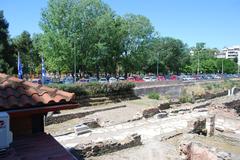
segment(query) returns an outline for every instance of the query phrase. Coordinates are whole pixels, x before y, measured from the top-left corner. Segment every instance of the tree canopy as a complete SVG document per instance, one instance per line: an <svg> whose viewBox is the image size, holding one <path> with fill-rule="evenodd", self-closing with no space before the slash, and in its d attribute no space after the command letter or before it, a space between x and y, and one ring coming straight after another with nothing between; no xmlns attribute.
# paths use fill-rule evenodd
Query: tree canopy
<svg viewBox="0 0 240 160"><path fill-rule="evenodd" d="M0 72L11 73L12 73L15 67L16 70L16 58L14 56L13 48L11 46L8 30L9 25L5 18L4 19L4 14L2 10L0 10Z"/></svg>
<svg viewBox="0 0 240 160"><path fill-rule="evenodd" d="M215 58L215 54L219 51L215 48L207 48L205 43L201 42L197 43L195 47L190 47L181 40L171 37L162 37L156 31L148 18L142 15L128 14L121 16L117 14L105 3L101 0L49 0L47 7L42 10L40 23L39 24L43 33L31 35L28 31L24 31L18 36L11 39L8 33L8 24L3 15L3 11L0 11L0 72L17 72L16 67L17 53L20 53L22 60L24 73L39 73L41 68L41 57L44 57L48 72L73 73L74 69L74 62L76 57L76 68L78 73L82 73L95 74L98 78L100 74L124 75L126 76L130 73L148 73L169 74L192 73L197 73L199 68L199 73L221 73L223 67L224 73L237 73L237 67L236 60L224 60Z"/></svg>

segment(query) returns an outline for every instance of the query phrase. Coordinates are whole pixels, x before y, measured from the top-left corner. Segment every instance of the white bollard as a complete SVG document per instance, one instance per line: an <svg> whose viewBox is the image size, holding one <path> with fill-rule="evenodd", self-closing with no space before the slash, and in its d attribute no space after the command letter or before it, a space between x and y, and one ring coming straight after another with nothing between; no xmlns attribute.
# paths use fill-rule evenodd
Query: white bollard
<svg viewBox="0 0 240 160"><path fill-rule="evenodd" d="M234 86L231 90L231 95L234 95L234 92L235 88Z"/></svg>
<svg viewBox="0 0 240 160"><path fill-rule="evenodd" d="M231 91L232 90L228 89L228 96L231 96Z"/></svg>

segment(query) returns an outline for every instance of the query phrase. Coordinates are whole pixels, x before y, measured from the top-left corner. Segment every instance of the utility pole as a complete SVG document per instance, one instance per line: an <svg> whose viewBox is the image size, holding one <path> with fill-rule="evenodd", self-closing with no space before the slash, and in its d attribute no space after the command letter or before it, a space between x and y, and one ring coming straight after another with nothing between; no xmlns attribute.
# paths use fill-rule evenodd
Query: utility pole
<svg viewBox="0 0 240 160"><path fill-rule="evenodd" d="M76 40L74 43L74 83L76 83Z"/></svg>
<svg viewBox="0 0 240 160"><path fill-rule="evenodd" d="M224 68L223 61L223 57L222 59L222 75L224 72Z"/></svg>
<svg viewBox="0 0 240 160"><path fill-rule="evenodd" d="M157 64L157 77L159 73L159 53L158 51Z"/></svg>
<svg viewBox="0 0 240 160"><path fill-rule="evenodd" d="M197 51L198 60L197 65L197 75L199 75L199 67L200 63L199 56L199 51Z"/></svg>
<svg viewBox="0 0 240 160"><path fill-rule="evenodd" d="M239 74L239 64L237 64L238 68L238 76Z"/></svg>

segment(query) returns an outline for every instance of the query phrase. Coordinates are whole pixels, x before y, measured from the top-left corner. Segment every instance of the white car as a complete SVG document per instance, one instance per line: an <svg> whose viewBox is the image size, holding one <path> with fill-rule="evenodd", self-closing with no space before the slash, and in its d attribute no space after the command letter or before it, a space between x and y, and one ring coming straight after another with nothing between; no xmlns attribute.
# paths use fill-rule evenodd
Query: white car
<svg viewBox="0 0 240 160"><path fill-rule="evenodd" d="M126 79L123 77L119 77L118 80L120 81L124 81Z"/></svg>
<svg viewBox="0 0 240 160"><path fill-rule="evenodd" d="M146 76L147 77L145 77L142 79L146 82L150 82L151 80L151 78Z"/></svg>
<svg viewBox="0 0 240 160"><path fill-rule="evenodd" d="M213 78L216 79L221 79L221 77L217 75L213 75Z"/></svg>
<svg viewBox="0 0 240 160"><path fill-rule="evenodd" d="M108 83L107 79L105 78L100 78L98 82L101 83Z"/></svg>
<svg viewBox="0 0 240 160"><path fill-rule="evenodd" d="M97 82L98 81L96 77L90 77L89 80L89 82Z"/></svg>
<svg viewBox="0 0 240 160"><path fill-rule="evenodd" d="M188 76L184 76L182 79L184 80L182 81L191 81L196 80L192 77Z"/></svg>
<svg viewBox="0 0 240 160"><path fill-rule="evenodd" d="M157 77L156 76L152 76L150 77L151 81L157 81Z"/></svg>
<svg viewBox="0 0 240 160"><path fill-rule="evenodd" d="M112 76L109 80L109 83L113 83L117 82L117 79L113 77Z"/></svg>

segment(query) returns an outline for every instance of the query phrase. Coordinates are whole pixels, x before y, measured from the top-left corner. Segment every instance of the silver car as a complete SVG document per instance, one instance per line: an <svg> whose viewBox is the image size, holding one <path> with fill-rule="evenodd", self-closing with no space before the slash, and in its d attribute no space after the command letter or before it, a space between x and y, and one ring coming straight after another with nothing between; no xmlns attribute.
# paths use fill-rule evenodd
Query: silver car
<svg viewBox="0 0 240 160"><path fill-rule="evenodd" d="M108 83L107 79L105 78L100 78L98 82L104 84L104 83Z"/></svg>

